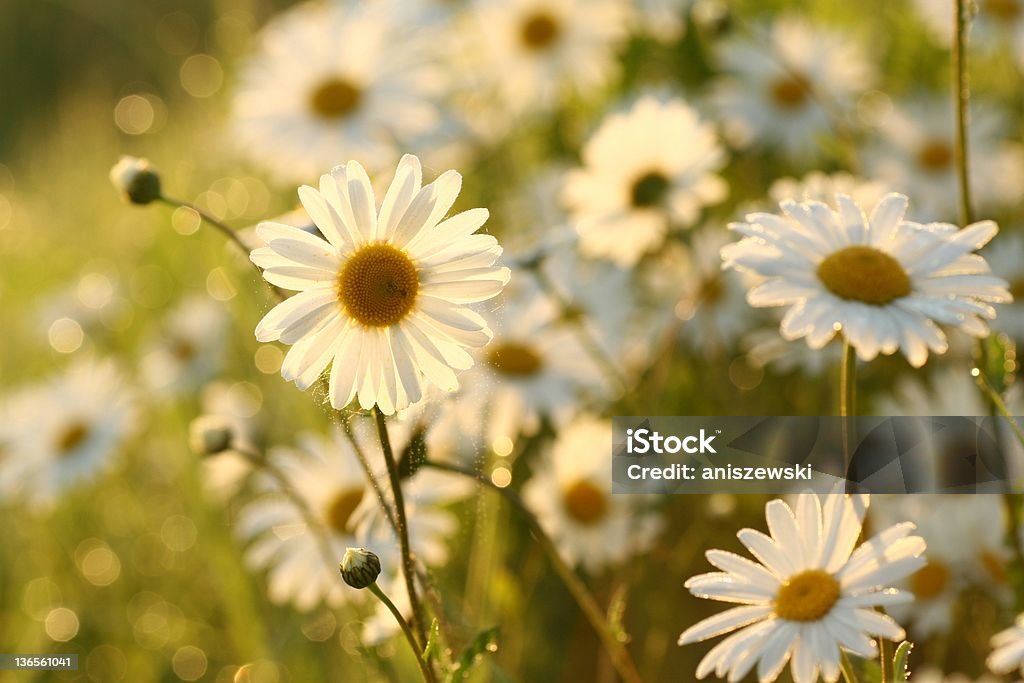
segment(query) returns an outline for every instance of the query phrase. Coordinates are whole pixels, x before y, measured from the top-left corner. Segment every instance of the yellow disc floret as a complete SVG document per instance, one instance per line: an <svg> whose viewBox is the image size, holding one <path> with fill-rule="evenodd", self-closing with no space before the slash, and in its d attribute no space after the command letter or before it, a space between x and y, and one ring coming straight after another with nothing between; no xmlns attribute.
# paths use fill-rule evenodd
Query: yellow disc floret
<svg viewBox="0 0 1024 683"><path fill-rule="evenodd" d="M949 584L950 575L947 567L942 563L931 561L913 574L910 580L910 590L919 599L931 599L941 594Z"/></svg>
<svg viewBox="0 0 1024 683"><path fill-rule="evenodd" d="M564 490L563 501L564 507L569 517L581 525L589 526L599 522L607 515L609 501L607 493L587 480L580 480L573 483Z"/></svg>
<svg viewBox="0 0 1024 683"><path fill-rule="evenodd" d="M873 305L884 305L911 293L910 278L898 260L880 250L866 245L857 245L844 248L828 256L818 265L817 274L820 280L830 292L843 299L858 301Z"/></svg>
<svg viewBox="0 0 1024 683"><path fill-rule="evenodd" d="M544 50L552 46L559 38L562 30L556 19L547 13L540 12L528 17L523 23L521 29L521 39L524 46L531 50Z"/></svg>
<svg viewBox="0 0 1024 683"><path fill-rule="evenodd" d="M816 621L828 614L839 598L840 594L840 584L831 574L819 569L811 569L793 576L780 587L774 602L774 610L778 617L791 621L803 622Z"/></svg>
<svg viewBox="0 0 1024 683"><path fill-rule="evenodd" d="M341 490L329 501L325 511L325 515L328 526L334 531L340 534L349 534L353 533L352 515L362 501L364 494L364 489L354 487Z"/></svg>
<svg viewBox="0 0 1024 683"><path fill-rule="evenodd" d="M419 289L418 269L411 259L401 250L388 244L376 243L363 246L346 261L338 276L337 283L338 297L347 315L366 327L386 327L400 322L413 309Z"/></svg>
<svg viewBox="0 0 1024 683"><path fill-rule="evenodd" d="M340 78L333 78L322 83L315 88L310 96L310 107L317 116L324 119L338 119L343 118L358 108L362 100L362 90L350 82Z"/></svg>
<svg viewBox="0 0 1024 683"><path fill-rule="evenodd" d="M502 375L517 377L525 377L537 374L543 365L542 357L528 345L520 342L506 342L492 345L488 352L487 363Z"/></svg>

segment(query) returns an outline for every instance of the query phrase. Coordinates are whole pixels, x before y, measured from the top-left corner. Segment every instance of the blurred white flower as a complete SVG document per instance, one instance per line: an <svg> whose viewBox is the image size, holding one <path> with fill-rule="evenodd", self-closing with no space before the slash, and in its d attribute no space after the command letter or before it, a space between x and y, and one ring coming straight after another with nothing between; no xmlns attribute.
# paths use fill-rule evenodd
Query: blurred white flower
<svg viewBox="0 0 1024 683"><path fill-rule="evenodd" d="M621 0L478 0L473 5L472 21L468 23L469 41L464 67L472 72L468 80L478 91L499 97L502 109L515 114L550 110L572 91L585 93L604 86L613 78L617 70L615 55L626 36L628 24L627 5Z"/></svg>
<svg viewBox="0 0 1024 683"><path fill-rule="evenodd" d="M1004 507L1000 496L978 494L946 495L897 495L875 497L872 519L877 526L884 527L903 519L913 519L918 527L918 534L927 542L926 565L898 585L914 594L914 602L892 607L888 612L907 626L911 639L920 640L951 631L956 601L965 587L972 586L982 588L994 597L1005 598L1008 587L1005 571L1009 553L1004 543L1006 528ZM940 460L953 454L936 454Z"/></svg>
<svg viewBox="0 0 1024 683"><path fill-rule="evenodd" d="M915 368L925 364L930 350L941 355L949 346L938 322L981 338L990 332L984 319L997 315L991 304L1011 301L1005 281L992 275L985 260L973 252L988 243L999 230L994 222L985 221L960 229L944 223L917 224L904 220L908 199L893 192L876 205L869 219L851 198L838 194L836 211L819 202L782 202L783 216L756 212L745 217L748 222L729 224L745 238L722 249L724 264L767 279L748 291L748 303L757 307L791 306L779 328L785 339L806 338L810 348L821 348L840 331L865 361L900 350Z"/></svg>
<svg viewBox="0 0 1024 683"><path fill-rule="evenodd" d="M911 534L915 526L907 521L887 528L854 550L869 501L867 494L853 497L833 492L822 500L814 493L798 495L795 512L782 499L768 502L765 512L771 536L746 528L736 534L759 563L724 550L707 550L707 560L722 571L695 576L684 584L697 597L741 604L689 627L679 638L680 646L733 632L708 652L696 669L696 678L701 679L713 671L721 678L739 681L756 666L759 682L767 683L779 677L788 660L795 683L814 683L820 676L830 683L840 679L840 648L869 659L878 657L878 648L870 636L900 641L905 631L889 617L875 610L912 599L912 595L889 588L892 583L924 566L925 541Z"/></svg>
<svg viewBox="0 0 1024 683"><path fill-rule="evenodd" d="M1000 632L991 638L991 645L993 650L986 660L986 665L995 674L1008 674L1018 669L1024 677L1024 613L1016 618L1014 625Z"/></svg>
<svg viewBox="0 0 1024 683"><path fill-rule="evenodd" d="M711 125L701 121L694 110L679 99L662 102L653 97L644 97L627 111L608 116L582 150L583 167L568 173L564 190L564 199L580 237L580 249L588 256L609 259L624 267L635 264L644 254L659 247L671 228L690 228L698 221L702 207L723 201L728 191L726 183L715 173L725 164L725 154Z"/></svg>
<svg viewBox="0 0 1024 683"><path fill-rule="evenodd" d="M746 302L746 289L742 276L735 272L723 271L720 251L731 239L729 233L718 227L706 227L694 233L689 250L678 243L667 245L645 265L643 279L646 287L657 304L653 307L660 318L658 326L677 326L681 337L686 341L691 349L707 353L720 352L733 347L741 335L749 331L758 315Z"/></svg>
<svg viewBox="0 0 1024 683"><path fill-rule="evenodd" d="M19 421L7 434L8 454L4 468L17 493L35 507L47 508L53 505L60 495L109 468L115 451L138 426L136 396L119 367L113 361L86 358L77 361L57 376L25 390L13 408Z"/></svg>
<svg viewBox="0 0 1024 683"><path fill-rule="evenodd" d="M957 217L958 191L953 103L948 96L921 96L898 104L878 124L880 136L864 152L865 163L870 173L902 191L910 197L916 212L915 217L949 220ZM1019 202L1024 195L1024 146L1008 140L1004 133L1006 129L1002 116L991 109L976 104L969 131L970 174L973 201L983 212Z"/></svg>
<svg viewBox="0 0 1024 683"><path fill-rule="evenodd" d="M653 542L664 523L656 512L642 510L643 497L624 495L612 495L608 461L612 440L611 422L583 415L561 431L553 445L547 449L533 476L524 486L523 499L567 561L575 565L581 565L592 573L628 559L633 553L643 553Z"/></svg>
<svg viewBox="0 0 1024 683"><path fill-rule="evenodd" d="M358 158L375 172L395 163L400 148L412 148L435 132L445 121L435 102L442 84L431 58L429 34L419 23L417 9L406 3L383 0L379 2L309 2L284 12L261 31L257 52L242 64L234 106L234 133L240 148L282 180L308 180L340 159Z"/></svg>
<svg viewBox="0 0 1024 683"><path fill-rule="evenodd" d="M201 414L220 417L230 425L232 432L231 450L209 457L203 458L200 464L202 472L201 480L205 492L214 500L224 502L238 492L253 469L251 457L262 452L263 434L262 426L257 418L260 408L260 401L240 385L217 381L204 386L201 397Z"/></svg>
<svg viewBox="0 0 1024 683"><path fill-rule="evenodd" d="M679 39L684 35L686 27L686 17L693 0L635 0L632 4L635 22L640 32L651 36L657 40L668 43Z"/></svg>
<svg viewBox="0 0 1024 683"><path fill-rule="evenodd" d="M835 197L839 194L849 195L859 206L875 206L889 191L887 184L874 180L862 179L845 172L827 174L820 171L813 171L799 179L790 177L786 177L775 180L769 188L769 196L775 206L785 200L800 201L818 201L835 208Z"/></svg>
<svg viewBox="0 0 1024 683"><path fill-rule="evenodd" d="M988 261L994 274L1009 282L1009 289L1014 298L1014 303L997 305L998 318L992 327L1006 333L1018 340L1024 340L1024 236L1019 233L1004 233L997 245L991 245L983 251L983 255Z"/></svg>
<svg viewBox="0 0 1024 683"><path fill-rule="evenodd" d="M144 382L151 391L163 395L191 392L213 377L221 367L228 321L223 305L203 295L194 295L183 300L162 320L161 327L141 361L140 370Z"/></svg>
<svg viewBox="0 0 1024 683"><path fill-rule="evenodd" d="M818 377L837 368L842 360L842 344L838 342L829 343L821 349L808 349L806 345L785 339L779 335L777 322L774 327L754 330L742 338L741 345L752 361L762 366L770 365L779 373L798 371L811 377Z"/></svg>
<svg viewBox="0 0 1024 683"><path fill-rule="evenodd" d="M1019 0L979 0L970 4L971 9L976 9L969 24L968 43L971 49L989 54L999 48L1011 47L1020 66L1024 67L1024 3ZM951 46L953 41L955 4L944 0L914 0L914 5L936 40L944 46Z"/></svg>
<svg viewBox="0 0 1024 683"><path fill-rule="evenodd" d="M984 675L976 679L959 673L945 674L938 669L930 668L919 669L915 666L912 676L913 683L1001 683L1000 680L992 676Z"/></svg>
<svg viewBox="0 0 1024 683"><path fill-rule="evenodd" d="M376 406L389 415L421 399L425 387L432 384L449 391L458 387L455 371L467 369L474 361L464 348L481 348L492 336L484 319L467 305L495 297L509 280L509 269L493 265L503 251L491 235L475 234L489 217L486 209L472 209L445 219L461 188L461 175L449 170L423 188L420 160L406 154L378 210L373 188L363 167L354 160L322 176L319 191L305 185L298 190L304 206L327 239L319 239L299 229L278 223L261 223L257 231L269 246L252 251L251 260L263 269L265 280L283 288L300 292L273 308L256 327L257 340L293 344L282 364L282 376L304 390L311 386L330 365L330 404L339 410L356 397L364 410Z"/></svg>
<svg viewBox="0 0 1024 683"><path fill-rule="evenodd" d="M738 38L727 41L721 47L720 62L733 75L725 77L716 84L712 99L725 121L725 134L734 144L780 146L789 156L812 157L818 154L818 138L832 132L831 116L838 116L873 82L874 70L860 44L846 36L816 27L801 19L787 17L776 20L761 39Z"/></svg>

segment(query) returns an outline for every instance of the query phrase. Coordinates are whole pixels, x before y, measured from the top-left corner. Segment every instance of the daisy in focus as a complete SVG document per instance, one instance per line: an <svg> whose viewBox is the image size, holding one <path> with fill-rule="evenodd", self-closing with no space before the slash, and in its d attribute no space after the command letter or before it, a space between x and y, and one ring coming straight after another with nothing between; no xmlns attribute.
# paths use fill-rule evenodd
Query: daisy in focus
<svg viewBox="0 0 1024 683"><path fill-rule="evenodd" d="M488 68L481 69L478 59L466 60L475 75L490 73L495 82L484 85L485 90L496 90L505 107L517 113L548 110L557 105L564 95L574 91L585 93L607 84L616 73L615 53L625 39L628 22L627 5L620 0L478 0L473 6L474 20L469 27L476 44L469 48L472 53L492 62Z"/></svg>
<svg viewBox="0 0 1024 683"><path fill-rule="evenodd" d="M754 307L790 306L779 328L786 340L805 338L812 350L824 347L839 331L865 362L901 350L913 367L923 366L930 351L942 355L949 347L939 323L981 338L990 334L985 320L997 316L992 304L1012 301L1005 281L991 274L987 261L973 252L988 243L999 230L993 221L978 222L960 230L946 223L919 224L904 220L909 200L893 192L882 199L868 217L850 197L837 195L835 210L820 202L781 202L782 215L755 213L746 216L746 222L729 224L745 238L722 249L724 265L765 279L749 291L746 299Z"/></svg>
<svg viewBox="0 0 1024 683"><path fill-rule="evenodd" d="M634 265L644 254L660 246L671 227L690 228L698 221L702 208L722 201L728 193L727 183L716 173L726 163L725 154L711 125L701 121L694 110L678 99L665 102L646 96L626 111L608 116L582 150L583 167L568 173L563 197L580 237L580 248L586 256L609 259L621 266Z"/></svg>
<svg viewBox="0 0 1024 683"><path fill-rule="evenodd" d="M712 99L725 121L726 138L739 145L779 146L790 156L811 157L817 154L817 138L832 133L830 110L844 111L874 81L874 71L861 46L845 36L820 29L796 18L783 18L774 22L763 40L733 39L721 47L720 62L733 75L718 82Z"/></svg>
<svg viewBox="0 0 1024 683"><path fill-rule="evenodd" d="M957 215L957 170L953 105L948 97L926 96L897 104L890 113L878 122L878 142L864 151L866 166L873 176L883 179L893 187L901 187L912 200L916 211L923 216L951 219ZM1024 195L1024 148L1007 140L1003 116L979 104L972 115L969 135L970 167L974 200L984 212L1017 203Z"/></svg>
<svg viewBox="0 0 1024 683"><path fill-rule="evenodd" d="M651 544L664 525L657 513L642 509L642 498L625 495L612 495L607 469L607 452L612 440L611 422L587 416L582 416L561 431L553 446L547 451L538 469L523 488L523 499L568 562L596 573L636 553L643 553Z"/></svg>
<svg viewBox="0 0 1024 683"><path fill-rule="evenodd" d="M113 361L85 359L78 361L57 377L24 391L13 408L13 417L32 418L20 420L7 435L7 449L18 457L7 456L5 465L6 475L33 507L48 508L67 490L92 478L111 466L113 453L137 427L138 412L135 395L122 372Z"/></svg>
<svg viewBox="0 0 1024 683"><path fill-rule="evenodd" d="M679 635L680 646L731 633L707 653L696 669L696 678L702 679L713 671L719 677L738 682L756 667L758 680L765 683L776 680L788 661L795 683L814 683L820 677L831 683L840 679L840 649L868 658L878 657L878 648L871 636L899 641L904 637L904 630L889 617L875 610L912 599L908 594L887 587L924 566L925 541L911 534L915 526L908 522L889 527L855 549L869 501L868 495L848 496L834 492L822 500L814 493L798 495L795 512L782 500L770 500L765 509L770 535L746 528L736 534L759 563L723 550L708 550L706 559L722 571L689 578L685 585L694 596L741 605L697 623Z"/></svg>
<svg viewBox="0 0 1024 683"><path fill-rule="evenodd" d="M440 84L415 13L406 3L388 2L343 2L305 3L283 13L260 32L257 52L242 64L234 106L234 133L239 147L283 180L309 179L341 158L360 158L375 172L395 163L400 147L415 148L417 141L430 137L445 122L435 102Z"/></svg>
<svg viewBox="0 0 1024 683"><path fill-rule="evenodd" d="M261 223L256 232L269 246L252 251L251 258L270 283L298 293L272 309L255 328L260 342L277 341L292 345L281 367L282 376L305 391L331 366L328 397L333 408L342 409L356 397L362 409L378 408L387 415L418 401L429 384L450 392L459 386L455 371L468 369L474 361L466 349L484 347L492 337L485 320L468 306L497 296L510 278L509 269L494 265L503 250L492 235L476 234L488 217L487 209L471 209L445 219L461 189L461 175L449 170L424 187L419 159L405 155L379 208L368 175L354 160L321 177L319 190L306 186L299 188L300 199L326 240L285 224Z"/></svg>

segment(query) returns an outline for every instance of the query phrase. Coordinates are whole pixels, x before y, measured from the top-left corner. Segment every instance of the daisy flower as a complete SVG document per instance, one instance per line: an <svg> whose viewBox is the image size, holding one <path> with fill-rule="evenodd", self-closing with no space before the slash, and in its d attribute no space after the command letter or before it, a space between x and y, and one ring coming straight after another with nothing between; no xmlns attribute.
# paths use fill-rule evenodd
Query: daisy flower
<svg viewBox="0 0 1024 683"><path fill-rule="evenodd" d="M635 264L643 254L660 246L671 227L690 227L696 223L703 207L723 201L727 193L727 185L716 172L725 164L725 155L711 126L701 121L694 110L679 99L663 102L653 97L644 97L627 111L609 116L588 141L582 151L583 166L567 175L563 197L580 237L580 248L586 256L610 259L622 267Z"/></svg>
<svg viewBox="0 0 1024 683"><path fill-rule="evenodd" d="M944 495L935 496L902 495L877 497L872 512L872 521L883 528L896 519L915 519L918 526L918 533L927 543L926 564L898 586L913 592L915 599L912 604L893 606L890 612L893 617L907 624L911 637L922 638L949 632L953 624L955 605L964 587L977 586L1004 599L1007 587L1005 569L1009 553L1003 542L1006 528L1004 507L998 495Z"/></svg>
<svg viewBox="0 0 1024 683"><path fill-rule="evenodd" d="M465 348L481 348L492 336L484 319L467 305L494 298L509 280L509 269L493 265L503 251L493 236L476 234L488 217L486 209L471 209L445 219L461 188L461 175L451 170L423 188L420 160L408 154L400 161L394 179L378 209L373 189L363 166L353 161L322 176L319 191L306 185L299 189L300 199L326 240L285 224L261 223L257 233L269 246L252 251L251 260L263 269L265 280L282 288L300 292L273 308L256 327L256 337L260 342L279 341L292 345L282 364L282 376L305 391L330 365L329 396L333 408L342 409L355 397L364 410L376 406L389 415L421 399L425 384L451 391L458 387L455 371L469 368L474 361Z"/></svg>
<svg viewBox="0 0 1024 683"><path fill-rule="evenodd" d="M1001 238L998 247L989 246L983 254L989 262L994 274L1009 282L1009 289L1015 303L997 305L998 318L993 327L1019 340L1024 340L1024 302L1024 275L1024 236L1019 233L1007 233Z"/></svg>
<svg viewBox="0 0 1024 683"><path fill-rule="evenodd" d="M413 146L443 124L443 117L434 102L439 86L416 10L411 12L407 4L386 1L378 2L308 2L281 14L259 33L257 52L242 64L234 106L234 133L240 147L282 179L308 179L340 158L360 158L375 172L395 162L399 148Z"/></svg>
<svg viewBox="0 0 1024 683"><path fill-rule="evenodd" d="M706 555L710 563L723 571L695 576L684 584L697 597L741 604L691 626L678 637L680 646L724 634L734 632L710 650L697 667L696 676L700 680L713 671L721 678L738 682L756 666L760 683L775 681L789 660L795 683L814 683L820 676L831 683L840 679L840 648L866 658L878 657L877 647L871 636L899 641L904 637L904 630L888 616L874 610L911 599L910 595L887 587L924 566L925 541L911 534L915 526L908 522L889 527L855 549L869 500L867 495L852 497L835 492L825 497L824 506L816 493L798 495L795 512L783 500L772 500L765 507L770 536L748 528L736 534L758 562L721 550L709 550Z"/></svg>
<svg viewBox="0 0 1024 683"><path fill-rule="evenodd" d="M230 427L232 435L230 450L201 459L202 481L205 492L215 500L223 502L231 498L240 490L253 469L250 455L262 453L263 435L261 426L256 418L260 409L260 400L242 383L229 383L217 381L204 386L201 396L201 414L215 416L224 420Z"/></svg>
<svg viewBox="0 0 1024 683"><path fill-rule="evenodd" d="M583 415L562 431L523 490L524 501L569 562L595 572L648 549L662 528L662 521L658 514L641 509L642 498L625 495L611 495L611 479L608 475L608 455L612 440L611 422Z"/></svg>
<svg viewBox="0 0 1024 683"><path fill-rule="evenodd" d="M956 217L958 192L953 102L947 97L922 96L896 105L890 113L879 121L877 143L865 149L865 164L872 175L889 183L891 187L902 187L923 216L950 218ZM972 116L969 134L971 176L975 202L984 211L1019 202L1024 193L1024 153L1021 146L1009 142L1004 135L1006 127L1002 117L991 109L978 106Z"/></svg>
<svg viewBox="0 0 1024 683"><path fill-rule="evenodd" d="M1020 0L979 0L971 6L976 9L969 26L971 48L989 52L996 48L1010 46L1019 63L1024 67L1024 2ZM941 0L915 0L913 4L936 40L946 47L952 45L954 33L954 4Z"/></svg>
<svg viewBox="0 0 1024 683"><path fill-rule="evenodd" d="M60 375L38 386L31 387L19 402L20 415L26 418L8 437L10 449L19 456L8 460L8 475L33 506L48 508L68 489L96 476L111 465L113 453L137 427L138 413L134 394L121 371L113 361L84 359L75 363Z"/></svg>
<svg viewBox="0 0 1024 683"><path fill-rule="evenodd" d="M196 389L214 376L221 366L227 322L223 306L204 295L196 295L183 300L168 315L161 325L161 330L142 359L140 371L145 382L152 391L162 394L175 394Z"/></svg>
<svg viewBox="0 0 1024 683"><path fill-rule="evenodd" d="M991 638L991 645L993 650L986 660L986 665L994 674L1008 674L1018 669L1024 677L1024 613L1016 618L1014 625L1000 632Z"/></svg>
<svg viewBox="0 0 1024 683"><path fill-rule="evenodd" d="M678 40L684 35L686 27L686 15L691 4L691 0L636 0L633 4L634 22L641 33L648 35L661 42L668 43Z"/></svg>
<svg viewBox="0 0 1024 683"><path fill-rule="evenodd" d="M803 20L789 17L776 20L762 40L740 38L725 42L721 48L720 62L733 75L718 82L712 96L713 102L725 120L725 133L736 144L779 145L791 156L810 157L818 152L817 138L832 131L828 109L845 110L857 96L870 86L875 74L860 45L847 37L812 26Z"/></svg>
<svg viewBox="0 0 1024 683"><path fill-rule="evenodd" d="M625 38L628 21L627 6L619 0L478 0L474 5L474 21L468 28L475 39L468 49L473 58L465 60L466 68L492 75L493 81L488 84L477 84L487 90L495 90L505 108L517 113L551 110L569 91L588 92L607 84L616 73L616 51ZM480 58L493 62L485 69L480 68Z"/></svg>
<svg viewBox="0 0 1024 683"><path fill-rule="evenodd" d="M991 304L1012 301L1005 282L991 274L987 262L973 251L986 245L999 230L993 221L978 222L963 229L944 223L917 224L903 219L909 202L905 196L893 193L883 198L868 217L850 197L837 195L835 210L819 202L781 202L782 215L755 213L746 216L746 222L729 225L745 238L722 249L724 265L765 278L746 295L752 307L790 306L779 328L786 340L805 338L812 349L822 348L840 331L864 361L901 349L913 367L925 364L929 350L940 355L949 348L938 322L982 338L990 332L984 319L997 315Z"/></svg>

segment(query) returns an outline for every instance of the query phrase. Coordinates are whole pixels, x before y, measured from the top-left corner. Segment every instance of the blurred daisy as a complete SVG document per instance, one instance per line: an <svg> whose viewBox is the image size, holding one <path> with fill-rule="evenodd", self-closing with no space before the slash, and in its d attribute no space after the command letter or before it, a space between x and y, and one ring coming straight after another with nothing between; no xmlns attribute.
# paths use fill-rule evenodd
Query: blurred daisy
<svg viewBox="0 0 1024 683"><path fill-rule="evenodd" d="M213 377L221 367L227 321L223 306L204 295L196 295L183 300L167 316L161 325L161 330L141 362L141 373L146 384L152 391L164 394L172 394L194 390Z"/></svg>
<svg viewBox="0 0 1024 683"><path fill-rule="evenodd" d="M496 89L505 107L517 113L550 110L570 91L588 92L607 84L616 73L616 52L626 36L628 17L625 4L619 0L479 0L474 4L475 22L468 27L476 43L469 48L471 55L481 55L465 62L476 74L488 73L495 79L486 90ZM489 58L493 63L481 70L480 60Z"/></svg>
<svg viewBox="0 0 1024 683"><path fill-rule="evenodd" d="M612 495L607 467L612 438L611 422L583 416L562 430L554 443L523 490L524 500L566 559L573 564L581 565L591 572L597 572L608 566L624 560L634 553L642 553L649 547L662 527L662 521L656 513L643 510L640 506L642 499L625 495Z"/></svg>
<svg viewBox="0 0 1024 683"><path fill-rule="evenodd" d="M747 353L750 361L759 366L771 365L778 373L800 372L811 377L819 377L837 367L842 358L842 345L837 342L826 344L824 348L811 350L804 344L799 344L780 337L777 324L776 327L757 329L744 336L740 343L741 348Z"/></svg>
<svg viewBox="0 0 1024 683"><path fill-rule="evenodd" d="M781 178L773 182L769 189L769 197L775 205L787 200L798 201L816 201L828 204L834 208L836 195L841 194L849 196L860 206L875 206L889 191L888 186L880 181L862 179L845 172L827 174L820 171L812 171L800 179L789 177Z"/></svg>
<svg viewBox="0 0 1024 683"><path fill-rule="evenodd" d="M659 41L667 43L678 40L684 35L686 27L686 15L691 4L691 0L636 0L633 4L634 20L640 33L649 35Z"/></svg>
<svg viewBox="0 0 1024 683"><path fill-rule="evenodd" d="M767 279L747 292L751 306L791 306L780 326L781 335L789 340L805 338L812 349L822 348L839 330L864 360L872 360L880 353L888 355L900 348L913 367L924 365L930 350L941 355L949 346L937 322L982 338L990 332L983 319L997 315L991 304L1012 301L1004 281L992 275L985 260L973 252L988 243L999 230L992 221L979 222L960 230L951 224L933 223L924 225L904 220L908 199L893 192L876 205L869 219L851 198L837 195L837 211L819 202L781 202L782 216L758 212L746 216L747 223L733 223L729 227L745 236L740 242L726 246L721 252L726 265Z"/></svg>
<svg viewBox="0 0 1024 683"><path fill-rule="evenodd" d="M722 572L703 574L689 579L685 585L697 597L741 604L689 627L679 638L680 645L701 641L735 631L708 652L699 664L695 675L700 680L713 671L721 678L738 681L756 666L758 679L763 683L776 680L789 660L795 683L813 683L820 676L831 683L840 678L840 648L869 659L879 655L871 636L900 641L905 631L889 617L875 610L913 598L888 586L924 566L925 541L911 534L915 526L908 522L889 527L854 550L869 500L867 495L852 497L833 492L822 501L814 494L798 495L795 512L782 500L771 500L765 508L771 536L746 528L736 535L760 563L723 550L708 550L707 559Z"/></svg>
<svg viewBox="0 0 1024 683"><path fill-rule="evenodd" d="M988 52L995 48L1010 46L1020 64L1024 67L1024 2L1020 0L980 0L970 4L975 11L969 25L969 43L971 48ZM954 4L943 0L915 0L914 4L924 22L928 27L937 41L946 46L950 46L953 41L954 29Z"/></svg>
<svg viewBox="0 0 1024 683"><path fill-rule="evenodd" d="M1017 617L1013 626L1002 631L991 638L991 645L993 650L986 660L986 665L994 674L1008 674L1018 669L1024 677L1024 614Z"/></svg>
<svg viewBox="0 0 1024 683"><path fill-rule="evenodd" d="M260 408L260 400L241 383L232 384L219 381L204 386L201 397L201 414L215 416L225 420L232 433L230 449L218 454L203 458L201 462L203 488L214 500L225 501L237 493L253 470L252 456L263 452L263 430L257 418Z"/></svg>
<svg viewBox="0 0 1024 683"><path fill-rule="evenodd" d="M238 534L249 543L245 556L246 564L254 570L267 570L268 594L275 603L291 602L299 611L308 611L323 602L334 607L362 592L348 590L339 579L337 564L347 547L367 547L380 556L382 564L389 565L397 559L397 546L387 533L370 536L360 528L362 503L377 504L350 443L336 429L329 438L312 435L300 436L297 448L280 448L270 451L270 464L285 476L286 484L265 476L262 482L265 495L250 502L241 510L237 525ZM285 484L305 510L281 489Z"/></svg>
<svg viewBox="0 0 1024 683"><path fill-rule="evenodd" d="M373 189L363 166L353 161L321 177L320 190L304 186L298 191L303 204L327 240L320 239L292 226L262 222L257 233L269 246L252 251L251 260L263 269L266 280L282 288L301 292L273 308L256 327L256 337L260 342L277 341L293 345L283 361L282 376L305 391L331 365L329 388L331 406L341 410L355 397L364 410L376 406L389 415L421 399L425 384L451 391L458 387L455 370L465 370L474 362L464 348L481 348L492 336L483 318L467 306L496 296L509 279L509 269L495 266L502 249L491 235L475 234L489 217L486 209L472 209L445 219L460 190L462 177L454 170L442 174L435 182L423 187L420 160L408 154L402 160L378 211Z"/></svg>
<svg viewBox="0 0 1024 683"><path fill-rule="evenodd" d="M720 251L730 240L729 234L717 227L702 229L694 234L690 249L674 244L668 245L646 265L644 280L655 301L661 302L654 307L662 313L669 311L666 323L678 325L681 335L693 350L720 351L732 347L741 335L750 330L756 315L746 301L746 289L740 274L722 270Z"/></svg>
<svg viewBox="0 0 1024 683"><path fill-rule="evenodd" d="M878 123L880 136L865 152L865 162L871 174L905 191L922 216L950 219L956 217L958 194L953 103L948 97L922 96L899 104ZM969 134L970 168L974 201L984 211L1019 202L1024 194L1024 151L1019 144L1010 143L1004 136L1005 125L1001 117L990 109L982 109L972 114Z"/></svg>
<svg viewBox="0 0 1024 683"><path fill-rule="evenodd" d="M984 675L979 678L975 679L959 673L945 674L935 668L919 669L913 670L913 679L914 683L1000 683L1000 680L991 676Z"/></svg>
<svg viewBox="0 0 1024 683"><path fill-rule="evenodd" d="M724 43L721 48L720 63L734 75L719 81L712 98L724 119L727 137L736 144L779 145L792 156L810 157L818 153L818 138L832 133L829 110L845 111L855 98L872 83L874 72L861 47L847 37L817 28L800 19L784 18L774 22L763 40L740 38Z"/></svg>
<svg viewBox="0 0 1024 683"><path fill-rule="evenodd" d="M443 124L443 119L433 100L440 86L416 12L400 2L307 2L283 13L261 31L257 52L242 64L234 106L234 133L240 147L280 178L290 180L309 179L341 158L359 158L376 172L395 162L400 147L408 148Z"/></svg>
<svg viewBox="0 0 1024 683"><path fill-rule="evenodd" d="M991 245L985 250L983 255L989 262L994 274L1009 282L1009 289L1014 298L1014 303L997 305L998 319L993 325L997 329L1008 334L1018 340L1024 339L1024 236L1019 233L1006 233L1000 239L998 247Z"/></svg>
<svg viewBox="0 0 1024 683"><path fill-rule="evenodd" d="M568 173L563 196L580 237L580 247L587 256L610 259L622 266L633 265L644 253L659 247L671 227L690 227L696 223L703 207L723 201L727 193L727 184L715 173L725 164L725 155L711 126L701 121L693 110L680 100L660 102L653 97L644 97L628 111L608 116L582 150L583 167Z"/></svg>
<svg viewBox="0 0 1024 683"><path fill-rule="evenodd" d="M956 602L964 588L975 585L993 594L1007 589L1005 569L1009 554L1004 545L1006 527L1004 508L998 495L899 495L881 497L875 501L872 518L875 523L884 528L897 519L914 519L920 535L927 543L926 564L898 586L912 592L915 598L912 604L894 606L889 610L893 617L907 624L912 638L924 639L952 630Z"/></svg>
<svg viewBox="0 0 1024 683"><path fill-rule="evenodd" d="M18 412L23 420L9 436L9 447L18 457L8 457L8 476L17 483L17 489L34 507L49 507L65 491L97 475L111 465L113 453L137 427L137 408L134 394L121 371L112 360L83 359L76 362L60 375L28 390L19 403Z"/></svg>

